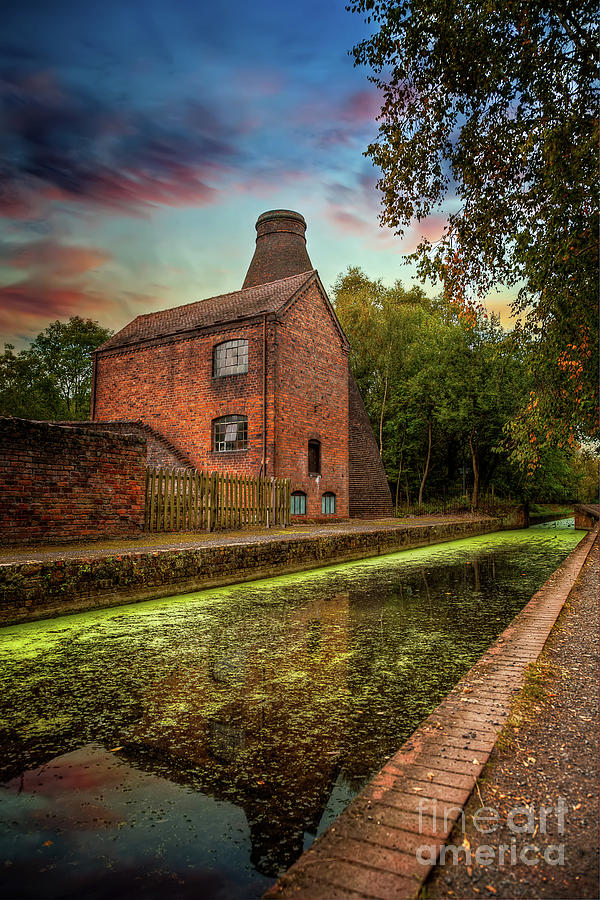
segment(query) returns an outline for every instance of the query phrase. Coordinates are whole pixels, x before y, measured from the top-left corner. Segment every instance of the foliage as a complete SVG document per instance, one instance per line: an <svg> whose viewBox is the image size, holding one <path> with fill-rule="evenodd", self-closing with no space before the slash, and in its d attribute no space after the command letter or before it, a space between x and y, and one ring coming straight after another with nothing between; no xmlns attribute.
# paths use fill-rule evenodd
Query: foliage
<svg viewBox="0 0 600 900"><path fill-rule="evenodd" d="M557 445L596 435L598 354L597 283L598 198L596 189L598 129L597 6L589 0L483 0L477 3L461 3L456 0L352 0L348 8L378 26L374 34L352 49L356 64L368 65L383 96L379 136L366 152L382 170L383 222L400 233L414 220L426 217L448 198L452 208L443 237L436 244L423 239L415 254L422 276L442 279L447 296L459 302L468 315L473 292L482 298L497 283L520 287L515 309L525 313L525 328L535 347L530 359L534 408L525 402L512 433L517 459L530 473L540 464L535 453L529 453L531 435Z"/></svg>
<svg viewBox="0 0 600 900"><path fill-rule="evenodd" d="M5 345L4 353L0 357L0 415L11 415L35 419L82 420L88 418L90 409L91 377L90 353L111 336L112 332L100 326L97 322L74 315L67 323L53 322L37 336L28 349L15 353L13 345Z"/></svg>
<svg viewBox="0 0 600 900"><path fill-rule="evenodd" d="M332 291L337 314L351 344L350 363L375 431L388 478L395 487L396 507L418 503L421 508L432 502L453 502L468 487L472 504L477 507L480 493L495 489L496 496L567 498L576 496L578 482L573 467L574 449L543 446L541 465L529 475L523 471L506 436L506 425L528 400L531 388L527 352L518 336L504 332L495 316L487 317L483 309L474 310L472 319L465 319L459 307L441 297L430 301L418 287L406 292L399 282L390 288L368 278L359 268L350 268L336 280Z"/></svg>

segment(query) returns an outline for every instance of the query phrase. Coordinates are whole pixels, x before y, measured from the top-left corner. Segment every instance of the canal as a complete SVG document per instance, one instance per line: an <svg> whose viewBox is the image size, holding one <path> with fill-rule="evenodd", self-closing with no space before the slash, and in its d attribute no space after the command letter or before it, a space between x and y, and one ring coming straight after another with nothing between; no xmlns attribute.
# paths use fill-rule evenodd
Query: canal
<svg viewBox="0 0 600 900"><path fill-rule="evenodd" d="M156 601L9 627L0 631L0 896L15 898L145 898L240 900L258 897L332 821L472 665L586 533L574 531L572 523L499 533L312 571Z"/></svg>

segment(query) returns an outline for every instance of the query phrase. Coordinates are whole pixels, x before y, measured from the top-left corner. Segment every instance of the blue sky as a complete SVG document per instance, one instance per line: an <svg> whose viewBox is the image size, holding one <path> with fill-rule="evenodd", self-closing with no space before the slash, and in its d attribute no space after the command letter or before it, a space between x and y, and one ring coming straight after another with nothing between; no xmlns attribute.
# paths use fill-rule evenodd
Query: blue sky
<svg viewBox="0 0 600 900"><path fill-rule="evenodd" d="M348 50L369 32L360 18L345 11L343 0L302 0L298 3L186 0L108 0L87 3L71 0L24 0L3 13L0 64L0 334L20 347L53 320L80 313L116 330L138 314L240 289L254 246L256 216L279 206L299 210L307 220L308 253L327 287L350 265L360 265L370 276L410 283L415 271L403 263L403 254L414 248L421 233L436 237L444 226L443 211L410 229L402 240L378 225L377 173L362 153L377 131L378 97L364 69L355 69Z"/></svg>

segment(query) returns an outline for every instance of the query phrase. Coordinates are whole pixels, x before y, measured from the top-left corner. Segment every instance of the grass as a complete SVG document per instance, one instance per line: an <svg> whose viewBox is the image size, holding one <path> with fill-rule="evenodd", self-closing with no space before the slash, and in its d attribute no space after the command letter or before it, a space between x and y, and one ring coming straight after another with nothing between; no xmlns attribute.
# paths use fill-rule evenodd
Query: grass
<svg viewBox="0 0 600 900"><path fill-rule="evenodd" d="M506 723L499 736L496 745L498 750L507 751L514 745L518 732L522 727L533 724L539 711L538 707L549 696L550 688L560 673L559 668L542 656L527 667L523 686L513 701L511 711Z"/></svg>

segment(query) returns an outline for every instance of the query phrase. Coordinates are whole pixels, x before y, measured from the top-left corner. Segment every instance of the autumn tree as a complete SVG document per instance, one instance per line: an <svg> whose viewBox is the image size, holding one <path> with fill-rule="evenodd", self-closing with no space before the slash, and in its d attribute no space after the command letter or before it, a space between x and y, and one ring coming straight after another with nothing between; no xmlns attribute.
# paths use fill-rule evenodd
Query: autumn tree
<svg viewBox="0 0 600 900"><path fill-rule="evenodd" d="M378 138L366 151L383 173L379 184L383 197L382 222L400 234L413 222L427 217L449 198L453 200L444 234L439 242L422 241L414 255L422 276L442 280L447 296L460 304L470 316L470 297L484 298L493 286L518 286L515 309L524 314L525 336L532 343L531 370L533 381L531 401L524 405L511 434L515 456L524 468L536 469L539 445L575 444L576 439L597 436L598 329L598 223L597 162L598 128L597 5L587 0L480 0L474 4L449 0L354 0L348 8L376 26L376 32L352 49L356 64L368 66L383 97Z"/></svg>

